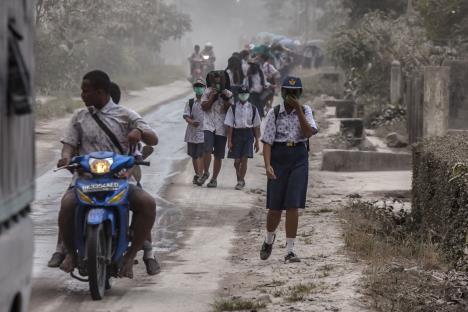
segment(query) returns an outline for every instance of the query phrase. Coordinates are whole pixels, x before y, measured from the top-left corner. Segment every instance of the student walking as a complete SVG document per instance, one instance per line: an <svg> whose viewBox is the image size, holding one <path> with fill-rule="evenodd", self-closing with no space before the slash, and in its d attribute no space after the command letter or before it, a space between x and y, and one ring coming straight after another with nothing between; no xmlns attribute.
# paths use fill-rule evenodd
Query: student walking
<svg viewBox="0 0 468 312"><path fill-rule="evenodd" d="M276 235L276 230L281 220L282 212L286 210L286 251L285 262L301 262L294 248L298 225L299 209L304 209L308 184L308 139L318 132L316 124L313 117L312 110L309 106L300 104L299 100L302 94L302 83L299 77L287 77L282 84L282 93L283 103L271 110L266 117L265 130L262 138L265 168L268 179L267 190L267 201L266 205L268 209L266 229L266 237L260 252L260 259L267 260L271 254Z"/></svg>
<svg viewBox="0 0 468 312"><path fill-rule="evenodd" d="M207 79L207 87L201 99L201 105L204 112L203 126L204 134L204 174L199 180L199 185L203 185L205 181L209 178L209 172L212 156L214 156L213 169L213 173L210 181L206 186L212 188L217 187L217 178L221 169L222 161L225 156L225 151L227 139L226 136L226 128L224 124L227 111L233 102L232 92L229 91L229 75L224 71L213 71L208 74Z"/></svg>
<svg viewBox="0 0 468 312"><path fill-rule="evenodd" d="M250 95L248 87L242 86L239 90L239 101L230 107L226 115L225 124L227 127L227 138L229 151L227 157L234 160L234 166L236 170L237 180L236 190L242 190L245 186L245 177L247 170L247 166L248 158L253 158L253 151L258 152L259 148L260 126L261 122L259 113L256 107L248 101Z"/></svg>
<svg viewBox="0 0 468 312"><path fill-rule="evenodd" d="M192 183L195 184L199 184L199 180L203 176L204 170L203 160L204 148L204 142L203 121L204 113L201 106L201 99L206 87L204 80L199 79L194 82L193 87L195 93L195 97L190 99L186 104L183 117L187 123L184 141L187 143L187 154L191 157L195 174Z"/></svg>

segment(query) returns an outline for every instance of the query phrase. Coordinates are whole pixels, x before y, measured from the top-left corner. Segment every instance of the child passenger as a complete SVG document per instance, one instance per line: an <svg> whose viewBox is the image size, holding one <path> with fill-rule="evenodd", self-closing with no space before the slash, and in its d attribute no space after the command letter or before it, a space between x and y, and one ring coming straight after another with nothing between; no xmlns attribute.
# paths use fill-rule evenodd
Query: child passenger
<svg viewBox="0 0 468 312"><path fill-rule="evenodd" d="M258 152L259 150L260 124L260 115L256 107L248 101L250 95L247 86L240 87L238 96L239 100L233 105L229 109L226 115L225 124L227 127L227 138L229 151L228 158L234 159L234 165L236 170L237 180L236 190L242 190L245 186L245 177L247 170L247 166L248 158L253 158L253 151Z"/></svg>

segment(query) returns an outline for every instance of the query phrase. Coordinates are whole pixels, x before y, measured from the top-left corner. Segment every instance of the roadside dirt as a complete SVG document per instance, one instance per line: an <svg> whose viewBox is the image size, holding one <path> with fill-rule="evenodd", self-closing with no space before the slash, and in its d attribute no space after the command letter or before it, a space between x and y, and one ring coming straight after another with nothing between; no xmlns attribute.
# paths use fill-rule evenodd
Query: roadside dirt
<svg viewBox="0 0 468 312"><path fill-rule="evenodd" d="M236 235L230 257L231 267L224 276L217 303L218 310L222 312L221 301L226 307L231 302L242 300L267 306L262 311L367 311L367 299L361 293L361 279L366 265L358 261L348 255L344 248L343 233L340 219L337 213L349 199L347 196L358 193L363 196L371 196L377 192L409 190L411 178L410 172L376 172L340 173L320 171L323 148L330 139L330 133L323 128L321 134L311 140L310 179L307 206L300 218L297 246L297 252L303 261L298 264L284 264L285 245L284 222L280 226L272 256L266 261L259 260L259 250L264 238L264 230L266 214L265 203L266 180L261 159L256 157L253 175L262 179L263 183L260 188L250 189L245 193L256 195L257 199L248 214L237 224ZM320 111L318 116L320 123L325 124L325 111Z"/></svg>

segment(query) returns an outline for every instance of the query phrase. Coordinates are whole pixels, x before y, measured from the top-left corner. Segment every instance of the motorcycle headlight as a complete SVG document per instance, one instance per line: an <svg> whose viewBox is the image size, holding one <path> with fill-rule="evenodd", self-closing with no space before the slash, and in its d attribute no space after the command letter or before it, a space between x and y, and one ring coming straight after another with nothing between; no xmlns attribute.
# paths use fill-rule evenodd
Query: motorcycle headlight
<svg viewBox="0 0 468 312"><path fill-rule="evenodd" d="M90 171L94 174L105 174L110 172L110 169L113 162L112 158L104 159L93 159L93 158L89 160Z"/></svg>
<svg viewBox="0 0 468 312"><path fill-rule="evenodd" d="M203 55L203 59L206 60L210 59L209 58L209 56L207 55Z"/></svg>

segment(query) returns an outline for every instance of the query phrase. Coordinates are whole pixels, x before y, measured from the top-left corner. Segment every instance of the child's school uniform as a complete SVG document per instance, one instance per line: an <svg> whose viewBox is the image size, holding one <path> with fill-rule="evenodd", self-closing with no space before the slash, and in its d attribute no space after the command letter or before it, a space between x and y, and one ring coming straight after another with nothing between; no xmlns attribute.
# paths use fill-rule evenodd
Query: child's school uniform
<svg viewBox="0 0 468 312"><path fill-rule="evenodd" d="M268 179L267 190L267 208L274 210L285 210L289 208L305 208L305 204L308 184L308 170L309 166L308 157L308 138L303 135L298 116L295 110L288 114L285 109L284 103L280 103L279 109L271 109L267 115L264 132L262 138L262 143L271 145L271 165L273 168L277 179ZM312 128L318 129L313 117L312 110L308 105L304 105L303 109L306 119Z"/></svg>
<svg viewBox="0 0 468 312"><path fill-rule="evenodd" d="M254 134L254 128L259 127L261 123L260 115L256 107L247 101L243 104L238 102L230 107L226 115L225 125L233 128L232 139L233 148L228 153L228 158L235 159L239 159L244 157L253 158Z"/></svg>
<svg viewBox="0 0 468 312"><path fill-rule="evenodd" d="M194 120L199 122L198 127L194 127L188 123L186 129L184 142L188 143L187 144L187 153L190 157L194 158L198 158L202 156L204 152L204 140L203 123L204 113L201 106L201 101L195 98L189 100L186 104L183 116L184 118L188 117Z"/></svg>

